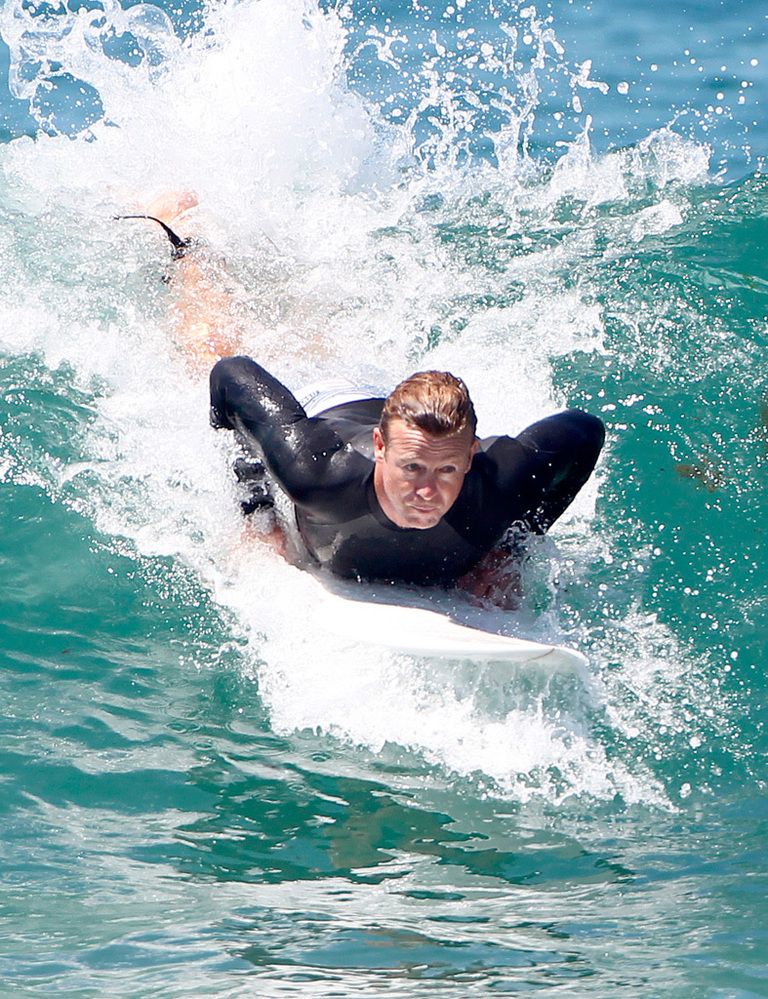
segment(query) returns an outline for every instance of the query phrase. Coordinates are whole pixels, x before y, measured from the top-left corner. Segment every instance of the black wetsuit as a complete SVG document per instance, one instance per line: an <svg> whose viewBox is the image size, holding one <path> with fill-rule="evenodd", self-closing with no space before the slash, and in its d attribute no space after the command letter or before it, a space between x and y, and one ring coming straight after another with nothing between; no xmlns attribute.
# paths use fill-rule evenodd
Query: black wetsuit
<svg viewBox="0 0 768 999"><path fill-rule="evenodd" d="M311 557L337 575L348 578L430 584L452 584L504 539L511 526L542 534L567 507L592 472L605 438L601 420L575 409L540 420L516 437L503 436L482 440L456 501L436 526L425 529L398 527L384 515L374 491L372 429L377 425L384 399L369 399L346 403L311 418L288 390L256 362L243 356L218 361L211 373L211 422L215 427L235 430L246 449L263 460L269 471L294 504L299 533Z"/></svg>

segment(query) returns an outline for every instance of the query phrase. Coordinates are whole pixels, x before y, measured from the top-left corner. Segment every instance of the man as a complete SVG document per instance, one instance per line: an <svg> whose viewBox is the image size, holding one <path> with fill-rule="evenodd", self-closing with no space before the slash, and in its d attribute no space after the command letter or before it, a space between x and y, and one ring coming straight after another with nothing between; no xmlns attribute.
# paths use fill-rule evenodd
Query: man
<svg viewBox="0 0 768 999"><path fill-rule="evenodd" d="M214 427L234 430L244 447L264 462L271 476L292 502L300 541L312 560L344 578L452 585L478 566L489 553L510 554L513 532L544 533L571 502L594 468L605 437L601 420L575 409L539 421L516 438L504 436L478 441L474 408L463 381L446 372L420 372L400 383L388 397L347 399L310 416L291 392L260 365L245 356L220 359L211 372L211 417Z"/></svg>
<svg viewBox="0 0 768 999"><path fill-rule="evenodd" d="M292 504L285 526L296 526L295 540L313 562L344 578L462 586L476 595L510 605L504 587L511 576L505 568L521 534L544 533L569 505L594 468L605 438L601 420L582 411L570 410L539 421L515 437L476 438L476 415L464 382L447 372L420 372L403 381L385 399L360 390L316 398L308 409L283 385L255 361L235 354L237 338L226 324L227 298L214 288L185 241L166 225L197 204L192 193L159 198L142 217L160 221L173 245L181 282L175 313L177 339L194 366L210 366L211 422L216 428L234 430L245 449L260 460Z"/></svg>

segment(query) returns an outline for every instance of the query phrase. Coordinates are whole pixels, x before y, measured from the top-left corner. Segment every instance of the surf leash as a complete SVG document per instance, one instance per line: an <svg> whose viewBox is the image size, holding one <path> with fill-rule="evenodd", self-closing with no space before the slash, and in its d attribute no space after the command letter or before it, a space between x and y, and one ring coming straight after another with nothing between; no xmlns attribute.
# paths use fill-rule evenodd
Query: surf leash
<svg viewBox="0 0 768 999"><path fill-rule="evenodd" d="M115 216L115 220L121 220L144 219L153 221L160 225L166 234L172 246L172 259L177 260L183 258L186 254L187 250L194 244L192 238L182 238L175 232L164 222L158 218L147 214L132 214L130 215L119 215Z"/></svg>

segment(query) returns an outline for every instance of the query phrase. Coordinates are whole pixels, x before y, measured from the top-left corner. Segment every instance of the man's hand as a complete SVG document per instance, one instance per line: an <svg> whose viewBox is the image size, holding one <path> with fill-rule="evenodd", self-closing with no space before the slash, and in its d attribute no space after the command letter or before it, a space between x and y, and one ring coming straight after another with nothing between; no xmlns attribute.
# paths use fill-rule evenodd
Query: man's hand
<svg viewBox="0 0 768 999"><path fill-rule="evenodd" d="M241 532L241 541L246 545L257 542L265 545L280 557L288 561L287 544L285 534L278 524L274 523L264 529L260 528L254 520L246 517Z"/></svg>
<svg viewBox="0 0 768 999"><path fill-rule="evenodd" d="M457 583L458 587L468 593L479 603L490 603L504 610L516 610L519 606L522 595L521 576L519 558L503 549L495 549L490 552L471 570L459 579Z"/></svg>

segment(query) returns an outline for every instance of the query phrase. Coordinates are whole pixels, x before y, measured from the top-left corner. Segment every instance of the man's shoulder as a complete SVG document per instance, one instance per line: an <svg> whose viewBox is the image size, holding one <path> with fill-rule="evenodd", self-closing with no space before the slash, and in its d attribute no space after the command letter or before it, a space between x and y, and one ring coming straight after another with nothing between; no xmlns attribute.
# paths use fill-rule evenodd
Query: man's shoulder
<svg viewBox="0 0 768 999"><path fill-rule="evenodd" d="M380 415L384 400L380 398L370 398L347 402L317 414L315 419L331 427L337 436L357 454L369 462L374 461L372 429L378 425Z"/></svg>
<svg viewBox="0 0 768 999"><path fill-rule="evenodd" d="M488 502L492 496L504 494L511 489L517 491L521 476L535 471L532 452L517 438L509 435L497 435L481 439L468 476L469 495L475 495L475 490L479 489L484 502Z"/></svg>
<svg viewBox="0 0 768 999"><path fill-rule="evenodd" d="M488 451L499 441L503 442L514 439L506 435L493 435L495 436L486 437L479 439L479 445L478 452L483 453Z"/></svg>
<svg viewBox="0 0 768 999"><path fill-rule="evenodd" d="M476 457L482 461L497 461L501 459L506 455L512 455L520 453L523 449L521 444L516 437L508 435L496 435L494 436L486 437L479 440L479 445Z"/></svg>
<svg viewBox="0 0 768 999"><path fill-rule="evenodd" d="M385 399L372 397L348 401L324 410L317 414L317 418L334 422L343 422L357 424L361 427L368 426L372 428L378 424Z"/></svg>

